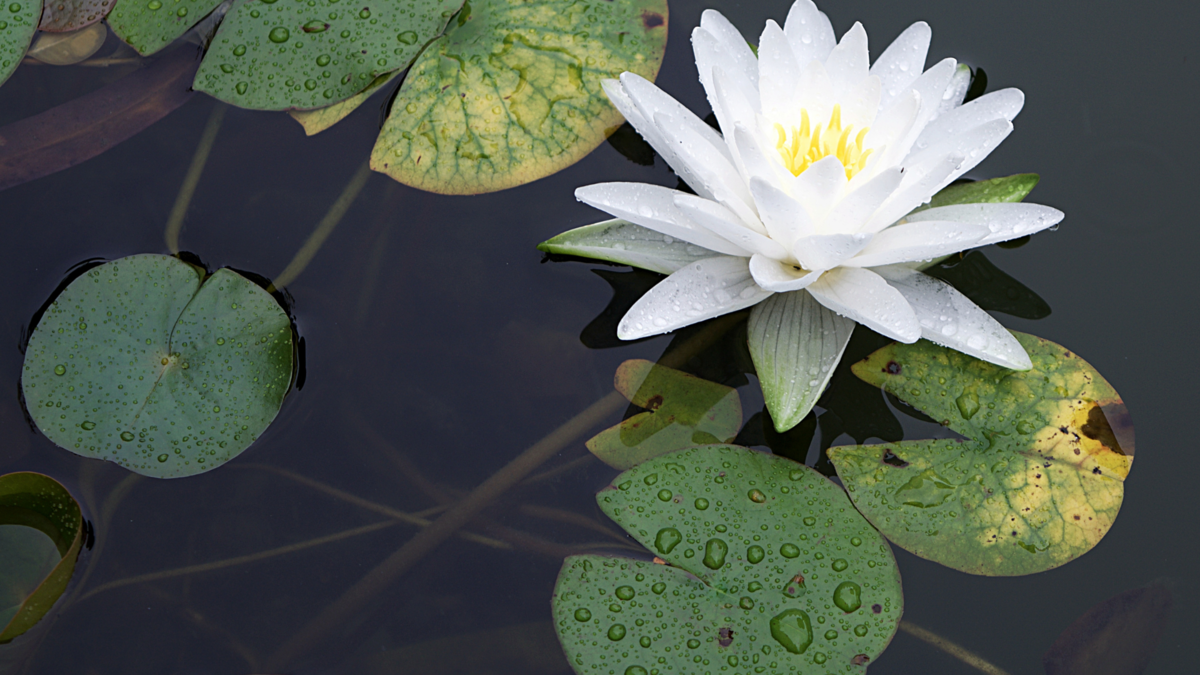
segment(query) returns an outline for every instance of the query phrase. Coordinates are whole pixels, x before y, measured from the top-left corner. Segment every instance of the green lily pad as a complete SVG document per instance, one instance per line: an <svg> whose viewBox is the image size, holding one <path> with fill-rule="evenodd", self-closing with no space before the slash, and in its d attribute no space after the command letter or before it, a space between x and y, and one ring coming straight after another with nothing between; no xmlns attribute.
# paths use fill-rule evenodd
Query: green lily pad
<svg viewBox="0 0 1200 675"><path fill-rule="evenodd" d="M42 10L42 0L10 0L0 4L0 84L6 81L16 69L30 45L36 31Z"/></svg>
<svg viewBox="0 0 1200 675"><path fill-rule="evenodd" d="M401 70L378 76L366 89L338 103L325 107L309 110L291 110L288 114L304 128L306 135L311 136L329 128L349 115L380 89L388 84L401 75Z"/></svg>
<svg viewBox="0 0 1200 675"><path fill-rule="evenodd" d="M655 79L666 45L667 0L627 0L620 2L495 0L466 4L455 22L414 63L396 98L372 154L371 167L411 186L444 194L473 194L500 190L536 180L569 166L590 152L623 122L601 89L601 81L629 70L651 80Z"/></svg>
<svg viewBox="0 0 1200 675"><path fill-rule="evenodd" d="M911 345L895 344L881 349L852 368L858 377L891 393L968 439L921 440L880 445L834 447L827 452L857 508L893 542L920 556L969 573L998 576L1030 574L1057 567L1087 552L1105 535L1116 518L1133 455L1133 434L1127 411L1116 391L1085 361L1057 344L1029 335L1014 333L1033 361L1033 369L1024 372L1005 369L923 340Z"/></svg>
<svg viewBox="0 0 1200 675"><path fill-rule="evenodd" d="M193 475L218 467L244 451L273 420L288 389L292 372L293 338L288 316L266 291L231 270L222 269L208 277L180 260L162 255L135 255L95 267L72 282L47 308L28 342L22 377L24 399L35 424L56 444L82 456L113 461L142 475L165 479Z"/></svg>
<svg viewBox="0 0 1200 675"><path fill-rule="evenodd" d="M697 445L730 442L737 434L742 421L742 407L736 389L708 381L646 360L627 360L618 367L614 380L615 388L635 405L647 409L596 435L585 443L589 450L608 465L623 470L654 457L683 448Z"/></svg>
<svg viewBox="0 0 1200 675"><path fill-rule="evenodd" d="M223 0L115 0L115 4L107 16L107 22L116 35L144 56L152 54L169 45L216 9Z"/></svg>
<svg viewBox="0 0 1200 675"><path fill-rule="evenodd" d="M48 613L66 589L74 571L77 558L83 544L85 528L79 505L63 486L48 476L29 472L19 472L0 476L0 643L6 643L29 630Z"/></svg>
<svg viewBox="0 0 1200 675"><path fill-rule="evenodd" d="M900 577L889 545L853 508L841 489L811 469L790 460L737 447L712 445L687 449L648 461L622 474L597 497L600 507L666 564L591 555L568 557L558 577L553 604L556 628L569 661L577 673L647 674L652 673L859 673L886 648L899 623L902 606Z"/></svg>
<svg viewBox="0 0 1200 675"><path fill-rule="evenodd" d="M430 40L440 34L461 5L461 0L394 0L382 3L361 1L348 4L339 0L252 0L234 6L221 24L196 75L194 87L238 107L267 110L314 109L342 101L367 89L379 76L407 67Z"/></svg>
<svg viewBox="0 0 1200 675"><path fill-rule="evenodd" d="M933 196L928 204L914 209L913 213L932 208L959 204L980 203L1013 203L1022 201L1036 186L1040 180L1039 174L1028 173L952 185L946 187Z"/></svg>

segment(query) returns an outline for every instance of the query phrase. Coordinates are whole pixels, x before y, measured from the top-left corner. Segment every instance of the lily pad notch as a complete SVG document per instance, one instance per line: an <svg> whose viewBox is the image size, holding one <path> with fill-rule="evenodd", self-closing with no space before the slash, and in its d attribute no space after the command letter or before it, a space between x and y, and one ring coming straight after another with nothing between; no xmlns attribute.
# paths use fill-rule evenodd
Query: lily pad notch
<svg viewBox="0 0 1200 675"><path fill-rule="evenodd" d="M260 286L228 268L209 275L201 268L169 256L147 254L130 256L87 269L49 303L29 338L22 375L22 391L29 414L40 430L55 444L82 456L113 461L143 476L173 478L204 473L232 459L251 445L274 420L293 382L296 346L292 322L279 303Z"/></svg>

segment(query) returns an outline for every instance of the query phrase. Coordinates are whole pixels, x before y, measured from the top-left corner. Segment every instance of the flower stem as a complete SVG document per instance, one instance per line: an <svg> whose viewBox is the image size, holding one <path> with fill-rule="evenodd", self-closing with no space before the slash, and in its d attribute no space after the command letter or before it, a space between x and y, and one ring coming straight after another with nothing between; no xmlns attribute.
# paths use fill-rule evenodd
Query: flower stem
<svg viewBox="0 0 1200 675"><path fill-rule="evenodd" d="M172 255L178 254L180 249L179 240L184 218L189 207L196 187L201 176L228 106L218 100L212 110L196 150L169 217L164 233L164 239L169 250Z"/></svg>
<svg viewBox="0 0 1200 675"><path fill-rule="evenodd" d="M941 650L986 675L1009 675L1009 673L956 643L922 627L916 625L907 620L903 620L899 625L899 629Z"/></svg>

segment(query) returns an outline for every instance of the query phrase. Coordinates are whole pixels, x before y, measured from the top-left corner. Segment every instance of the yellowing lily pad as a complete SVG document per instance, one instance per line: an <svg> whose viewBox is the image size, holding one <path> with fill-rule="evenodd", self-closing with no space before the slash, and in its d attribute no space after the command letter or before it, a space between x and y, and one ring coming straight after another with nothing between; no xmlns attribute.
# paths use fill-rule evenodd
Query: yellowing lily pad
<svg viewBox="0 0 1200 675"><path fill-rule="evenodd" d="M604 431L587 441L587 448L611 467L624 470L653 457L690 446L729 442L737 435L742 419L742 409L737 390L644 360L636 359L622 363L614 377L616 389L635 405L647 409Z"/></svg>
<svg viewBox="0 0 1200 675"><path fill-rule="evenodd" d="M786 459L734 446L711 445L686 449L646 461L619 476L596 497L603 510L658 558L654 562L592 555L569 557L560 572L553 603L555 625L569 662L576 673L716 675L720 673L860 673L886 648L898 625L903 606L899 575L889 545L850 505L843 490L809 468Z"/></svg>
<svg viewBox="0 0 1200 675"><path fill-rule="evenodd" d="M623 120L601 90L601 81L628 70L653 80L661 63L667 36L667 0L624 0L620 2L493 0L466 4L443 36L430 45L411 67L373 151L370 166L405 184L443 194L472 194L500 190L533 181L573 164L600 144Z"/></svg>
<svg viewBox="0 0 1200 675"><path fill-rule="evenodd" d="M1106 534L1116 518L1133 457L1133 434L1127 411L1116 391L1087 363L1063 347L1033 336L1014 333L1033 361L1032 371L1007 370L923 340L911 345L895 344L881 349L852 368L857 377L882 388L967 438L963 440L931 440L831 448L828 453L857 508L893 542L920 556L969 573L998 576L1030 574L1057 567L1087 552Z"/></svg>
<svg viewBox="0 0 1200 675"><path fill-rule="evenodd" d="M44 3L39 29L48 32L71 32L93 25L102 20L112 9L116 0L51 0ZM107 35L106 27L102 34Z"/></svg>
<svg viewBox="0 0 1200 675"><path fill-rule="evenodd" d="M30 472L19 472L0 476L0 643L6 643L29 630L48 613L67 587L85 538L85 526L78 503L62 485L48 476Z"/></svg>
<svg viewBox="0 0 1200 675"><path fill-rule="evenodd" d="M173 257L139 254L101 265L79 276L49 305L29 340L22 376L24 399L35 424L54 443L82 456L113 461L137 473L158 478L189 476L216 468L241 453L261 434L278 413L292 376L293 336L288 316L266 291L235 272L224 268L206 278L195 268Z"/></svg>

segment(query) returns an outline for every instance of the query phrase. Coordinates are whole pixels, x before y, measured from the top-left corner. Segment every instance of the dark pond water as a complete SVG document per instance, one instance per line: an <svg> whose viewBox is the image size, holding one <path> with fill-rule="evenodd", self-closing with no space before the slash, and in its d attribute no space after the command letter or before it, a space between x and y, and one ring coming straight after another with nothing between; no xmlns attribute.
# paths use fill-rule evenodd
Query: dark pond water
<svg viewBox="0 0 1200 675"><path fill-rule="evenodd" d="M71 266L86 259L165 251L163 228L214 101L199 94L162 122L91 162L0 193L4 265L0 269L0 375L10 394L0 398L0 471L33 470L52 474L86 500L104 547L89 559L88 590L136 575L245 556L387 520L385 516L296 480L300 475L374 503L413 514L461 497L529 446L611 390L612 371L626 358L658 358L669 339L591 350L577 336L610 300L610 288L583 263L541 264L535 244L565 229L602 218L572 198L574 187L607 179L675 183L663 164L641 168L605 145L570 169L526 187L478 197L444 197L414 191L375 174L313 263L288 287L307 350L307 380L262 439L233 463L210 474L174 481L136 480L106 518L101 508L127 472L68 454L28 428L18 401L22 331ZM1200 178L1197 168L1197 6L1181 3L991 2L825 2L838 35L861 18L877 51L912 21L925 18L935 29L931 59L953 56L987 70L991 89L1018 85L1028 96L1015 133L974 173L980 178L1036 170L1043 180L1030 200L1064 209L1067 221L1018 250L987 249L990 260L1040 294L1054 311L1037 322L1002 316L1004 324L1066 345L1098 368L1122 395L1137 425L1138 452L1119 519L1095 550L1062 568L1029 577L997 579L963 575L897 550L906 595L906 618L965 646L1012 673L1042 673L1041 656L1063 629L1090 607L1123 590L1164 578L1174 591L1175 610L1148 673L1192 672L1200 601L1192 394L1199 371L1187 345L1199 329L1200 232L1189 204ZM546 464L570 469L506 492L468 530L506 543L501 548L452 537L395 582L373 590L365 607L323 633L279 673L569 673L550 630L549 596L565 551L614 539L583 524L612 528L591 498L615 473L584 456L587 431ZM117 587L75 600L45 633L28 673L262 673L279 646L417 531L399 524L311 548L216 570ZM281 271L369 153L380 118L374 101L330 131L310 139L285 115L229 109L187 218L182 246L207 262L272 276ZM671 41L658 83L695 110L706 111L686 38L704 6L717 7L752 36L768 17L783 18L787 1L673 4ZM57 104L122 74L101 69L24 67L0 91L0 125ZM871 669L874 674L975 672L902 633ZM741 390L748 415L762 408L754 380ZM929 431L901 414L913 438Z"/></svg>

